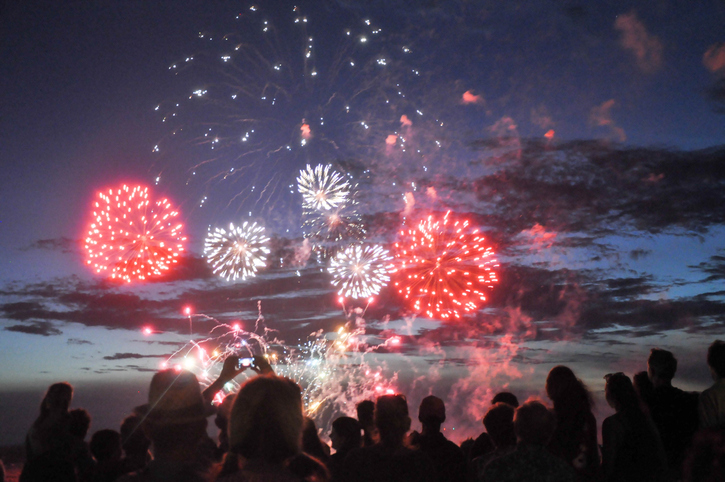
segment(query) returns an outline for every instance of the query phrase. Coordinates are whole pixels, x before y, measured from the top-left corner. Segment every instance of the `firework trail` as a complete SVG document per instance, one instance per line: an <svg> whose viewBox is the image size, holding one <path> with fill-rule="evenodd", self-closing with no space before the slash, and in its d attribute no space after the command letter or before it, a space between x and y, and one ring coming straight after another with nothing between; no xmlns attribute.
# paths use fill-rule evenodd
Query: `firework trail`
<svg viewBox="0 0 725 482"><path fill-rule="evenodd" d="M322 331L311 333L307 339L295 345L288 345L278 338L275 331L265 327L261 311L252 331L243 330L241 322L225 323L203 314L192 315L216 324L207 337L197 340L191 340L161 363L161 368L185 369L194 372L204 385L209 385L216 379L227 356L249 357L264 356L278 375L290 378L301 386L305 411L308 415L319 419L324 417L328 424L339 414L353 414L358 401L371 398L384 393L392 393L397 376L386 378L383 374L385 367L371 363L370 348L363 342L364 328L356 325L352 330L348 329L349 324L341 327L334 333L325 335ZM227 394L236 392L243 380L229 382L215 400L218 404Z"/></svg>
<svg viewBox="0 0 725 482"><path fill-rule="evenodd" d="M85 241L85 249L87 253L87 264L100 274L107 274L113 279L118 279L128 282L145 280L163 275L177 259L184 250L183 242L187 239L182 235L182 224L176 220L178 214L167 199L152 201L148 188L140 186L132 187L123 184L121 188L98 192L98 199L93 204L92 218Z"/></svg>
<svg viewBox="0 0 725 482"><path fill-rule="evenodd" d="M469 221L452 221L449 210L439 221L430 216L411 229L400 231L401 240L395 243L395 255L399 276L394 285L400 294L411 303L411 309L417 312L424 312L429 318L438 317L443 319L460 318L463 313L474 312L486 299L483 288L492 288L497 281L496 273L491 269L499 266L491 248L484 245L485 237L478 235L478 229L471 230Z"/></svg>
<svg viewBox="0 0 725 482"><path fill-rule="evenodd" d="M247 278L256 276L258 270L266 266L266 256L271 252L267 246L269 239L264 233L264 227L253 223L244 222L241 226L235 226L230 222L229 231L222 228L217 228L206 237L204 253L214 272L228 281Z"/></svg>
<svg viewBox="0 0 725 482"><path fill-rule="evenodd" d="M356 299L368 298L379 293L382 288L390 281L389 273L393 271L392 258L387 251L378 245L372 246L351 245L332 259L328 270L333 277L332 284L339 289L338 294L342 296Z"/></svg>

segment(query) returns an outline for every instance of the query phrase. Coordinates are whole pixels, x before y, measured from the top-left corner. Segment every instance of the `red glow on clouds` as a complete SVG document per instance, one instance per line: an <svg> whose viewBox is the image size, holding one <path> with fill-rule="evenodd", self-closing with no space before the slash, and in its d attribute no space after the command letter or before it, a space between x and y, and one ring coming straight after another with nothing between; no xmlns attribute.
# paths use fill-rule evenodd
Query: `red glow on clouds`
<svg viewBox="0 0 725 482"><path fill-rule="evenodd" d="M406 115L402 115L400 119L401 127L410 127L412 126L412 122Z"/></svg>
<svg viewBox="0 0 725 482"><path fill-rule="evenodd" d="M398 137L398 136L394 134L389 134L391 135L388 135L385 141L388 146L393 146L396 144Z"/></svg>
<svg viewBox="0 0 725 482"><path fill-rule="evenodd" d="M303 123L300 128L302 138L307 140L311 138L312 136L310 127L307 123Z"/></svg>
<svg viewBox="0 0 725 482"><path fill-rule="evenodd" d="M703 56L703 63L708 70L712 72L716 72L725 68L725 43L718 43L710 46Z"/></svg>
<svg viewBox="0 0 725 482"><path fill-rule="evenodd" d="M465 104L480 104L484 103L484 100L482 96L473 94L470 90L463 93L462 98L462 103Z"/></svg>
<svg viewBox="0 0 725 482"><path fill-rule="evenodd" d="M548 130L544 135L544 137L550 140L554 138L555 134L555 131L553 130Z"/></svg>

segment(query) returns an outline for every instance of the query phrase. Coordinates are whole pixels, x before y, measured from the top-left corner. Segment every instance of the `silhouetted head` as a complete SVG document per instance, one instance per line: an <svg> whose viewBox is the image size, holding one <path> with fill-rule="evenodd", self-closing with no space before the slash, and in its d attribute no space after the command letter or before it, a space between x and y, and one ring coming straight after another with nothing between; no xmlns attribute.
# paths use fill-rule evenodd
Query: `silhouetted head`
<svg viewBox="0 0 725 482"><path fill-rule="evenodd" d="M68 382L61 382L53 384L49 387L45 395L41 404L41 414L46 414L54 411L67 412L71 403L73 395L73 388Z"/></svg>
<svg viewBox="0 0 725 482"><path fill-rule="evenodd" d="M337 451L348 451L360 447L362 442L361 425L357 420L351 417L339 417L333 421L330 437L333 448Z"/></svg>
<svg viewBox="0 0 725 482"><path fill-rule="evenodd" d="M147 436L153 444L155 456L160 452L173 447L188 446L194 446L205 434L207 422L206 418L210 413L204 402L200 386L195 375L187 371L178 371L170 369L156 373L152 379L149 390L148 404L136 408L137 413L144 418L143 426Z"/></svg>
<svg viewBox="0 0 725 482"><path fill-rule="evenodd" d="M69 411L69 430L70 434L82 440L84 440L87 434L91 424L91 417L88 411L82 408L80 408Z"/></svg>
<svg viewBox="0 0 725 482"><path fill-rule="evenodd" d="M408 409L407 401L404 395L400 394L394 395L385 395L378 398L375 407L375 423L378 429L382 443L392 445L401 445L404 437L410 428L411 422Z"/></svg>
<svg viewBox="0 0 725 482"><path fill-rule="evenodd" d="M279 464L300 452L301 437L303 418L300 387L289 379L273 376L257 376L247 381L238 392L230 415L229 432L230 451L244 457L272 464Z"/></svg>
<svg viewBox="0 0 725 482"><path fill-rule="evenodd" d="M553 434L556 427L556 417L549 409L540 402L535 400L531 400L526 402L517 409L514 418L514 427L517 438L520 443L534 445L543 446L547 445Z"/></svg>
<svg viewBox="0 0 725 482"><path fill-rule="evenodd" d="M552 368L547 377L546 384L546 390L548 397L554 402L554 409L558 415L567 411L572 412L589 411L593 405L590 393L582 381L578 379L570 368L561 365Z"/></svg>
<svg viewBox="0 0 725 482"><path fill-rule="evenodd" d="M707 362L713 373L719 378L725 378L725 341L717 340L711 344L708 350L707 358Z"/></svg>
<svg viewBox="0 0 725 482"><path fill-rule="evenodd" d="M114 430L108 429L96 431L91 438L89 446L91 453L96 460L100 462L111 460L120 460L122 455L121 437L119 433Z"/></svg>
<svg viewBox="0 0 725 482"><path fill-rule="evenodd" d="M515 408L519 407L519 403L517 397L513 394L509 392L500 392L494 396L491 403L494 405L500 402L506 403Z"/></svg>
<svg viewBox="0 0 725 482"><path fill-rule="evenodd" d="M652 348L648 360L648 373L651 380L656 384L657 381L670 382L674 378L677 368L677 361L673 354L669 351L657 348Z"/></svg>
<svg viewBox="0 0 725 482"><path fill-rule="evenodd" d="M431 395L423 399L420 405L418 419L425 426L430 427L435 429L439 429L441 424L445 421L446 417L445 406L443 400L435 396Z"/></svg>
<svg viewBox="0 0 725 482"><path fill-rule="evenodd" d="M633 385L630 379L624 374L620 372L619 373L609 374L604 377L606 381L605 388L605 397L609 405L618 412L633 410L639 411L639 401Z"/></svg>
<svg viewBox="0 0 725 482"><path fill-rule="evenodd" d="M374 425L374 419L375 403L370 400L365 400L358 403L356 408L358 420L363 427L368 427Z"/></svg>
<svg viewBox="0 0 725 482"><path fill-rule="evenodd" d="M146 455L150 447L151 443L142 429L141 426L143 418L135 413L126 417L122 422L120 428L120 434L122 443L122 447L127 456Z"/></svg>
<svg viewBox="0 0 725 482"><path fill-rule="evenodd" d="M513 422L515 411L515 407L503 402L498 402L491 407L483 418L483 423L495 446L500 448L515 445L516 439Z"/></svg>

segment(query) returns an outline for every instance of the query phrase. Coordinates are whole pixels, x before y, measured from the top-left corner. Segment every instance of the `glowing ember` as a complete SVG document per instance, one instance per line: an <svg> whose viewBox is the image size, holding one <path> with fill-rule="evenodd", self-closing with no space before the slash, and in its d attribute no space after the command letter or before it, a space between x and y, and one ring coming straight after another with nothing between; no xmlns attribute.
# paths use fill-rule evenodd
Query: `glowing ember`
<svg viewBox="0 0 725 482"><path fill-rule="evenodd" d="M343 175L331 169L331 165L317 165L314 169L308 164L306 169L300 171L300 175L297 179L298 185L298 191L303 195L303 207L307 209L316 210L331 210L346 203L350 190L350 184L344 179Z"/></svg>
<svg viewBox="0 0 725 482"><path fill-rule="evenodd" d="M264 233L264 227L251 223L245 222L239 228L230 223L228 232L222 228L216 228L207 238L205 244L205 255L214 272L227 280L245 279L256 276L258 269L266 267L266 257L270 252L266 245L269 239Z"/></svg>
<svg viewBox="0 0 725 482"><path fill-rule="evenodd" d="M171 204L166 198L154 202L150 199L148 188L140 186L132 187L123 184L121 188L98 192L99 200L94 202L91 221L85 241L85 248L87 252L87 263L98 273L108 273L112 279L120 279L127 282L161 276L172 264L176 263L180 252L184 251L183 243L186 239L182 234L182 223L175 221L179 213L171 208Z"/></svg>
<svg viewBox="0 0 725 482"><path fill-rule="evenodd" d="M411 308L417 312L424 312L430 318L438 317L445 319L452 317L459 318L463 312L474 312L486 298L483 292L484 287L492 288L497 281L496 273L491 269L498 266L491 248L484 245L484 237L479 235L477 229L471 231L469 221L451 221L449 210L440 221L430 216L414 228L400 232L402 240L395 243L395 255L400 276L394 286L403 297L411 302Z"/></svg>
<svg viewBox="0 0 725 482"><path fill-rule="evenodd" d="M343 296L357 299L366 298L378 293L390 280L388 273L393 272L392 258L387 251L378 245L372 246L351 245L332 259L328 270L333 276L332 285L339 288L338 294Z"/></svg>

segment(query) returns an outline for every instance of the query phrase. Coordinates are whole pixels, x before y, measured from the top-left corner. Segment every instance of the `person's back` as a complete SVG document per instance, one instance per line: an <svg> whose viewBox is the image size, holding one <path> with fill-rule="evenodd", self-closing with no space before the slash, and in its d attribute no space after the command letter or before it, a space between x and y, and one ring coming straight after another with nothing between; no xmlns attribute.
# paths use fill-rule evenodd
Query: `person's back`
<svg viewBox="0 0 725 482"><path fill-rule="evenodd" d="M514 451L491 461L486 467L479 480L487 482L574 482L576 478L573 469L564 461L548 452L545 447L548 443L556 426L556 417L544 405L537 401L528 401L516 410L514 424L518 443Z"/></svg>
<svg viewBox="0 0 725 482"><path fill-rule="evenodd" d="M663 480L667 471L667 466L663 447L656 429L648 415L641 410L639 400L630 379L622 373L606 375L605 396L608 404L618 412L605 419L602 426L603 445L602 450L603 474L606 481L619 482L657 482Z"/></svg>
<svg viewBox="0 0 725 482"><path fill-rule="evenodd" d="M548 450L553 454L561 458L576 470L578 477L582 480L594 480L600 464L599 454L597 442L597 427L596 420L592 412L592 401L590 393L586 387L567 366L557 366L550 371L546 381L546 390L549 397L554 402L554 412L556 416L556 427L548 446Z"/></svg>
<svg viewBox="0 0 725 482"><path fill-rule="evenodd" d="M448 482L464 480L466 472L466 461L462 449L448 439L441 433L440 428L446 417L444 403L439 397L429 396L423 399L419 409L419 420L423 426L422 432L416 439L417 449L424 453L435 469L438 482Z"/></svg>
<svg viewBox="0 0 725 482"><path fill-rule="evenodd" d="M699 401L699 416L700 428L704 429L713 428L725 428L725 342L717 340L711 344L708 350L707 361L713 379L715 383L710 387L701 393Z"/></svg>
<svg viewBox="0 0 725 482"><path fill-rule="evenodd" d="M403 439L410 427L410 419L408 415L407 400L401 395L387 395L378 398L375 409L375 421L380 437L380 442L375 445L354 450L346 458L343 471L344 475L344 480L352 482L434 482L433 469L423 453L403 446Z"/></svg>
<svg viewBox="0 0 725 482"><path fill-rule="evenodd" d="M653 389L649 400L648 406L651 417L660 435L667 459L668 465L674 475L678 475L687 449L698 426L698 417L697 412L698 394L685 392L671 384L676 372L677 362L673 355L668 351L654 348L651 352L648 362L648 373L653 385Z"/></svg>
<svg viewBox="0 0 725 482"><path fill-rule="evenodd" d="M469 479L479 479L482 475L485 468L489 462L504 455L511 453L515 449L516 443L516 438L513 420L515 412L515 408L507 403L503 402L498 402L491 407L484 417L483 422L488 434L489 434L494 445L494 450L490 452L475 458L469 463Z"/></svg>

